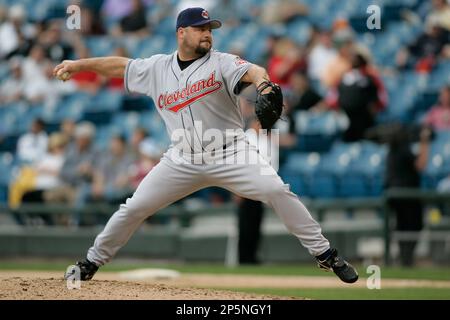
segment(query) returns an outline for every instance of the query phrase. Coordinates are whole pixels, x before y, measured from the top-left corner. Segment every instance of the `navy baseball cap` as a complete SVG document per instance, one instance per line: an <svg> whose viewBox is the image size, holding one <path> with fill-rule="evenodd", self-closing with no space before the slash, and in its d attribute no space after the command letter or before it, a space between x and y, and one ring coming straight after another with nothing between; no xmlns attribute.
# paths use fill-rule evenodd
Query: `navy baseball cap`
<svg viewBox="0 0 450 320"><path fill-rule="evenodd" d="M197 7L192 8L188 8L180 12L177 18L176 31L181 27L198 26L202 26L206 24L210 24L211 29L216 29L221 27L222 23L218 20L212 20L210 19L208 11L203 8Z"/></svg>

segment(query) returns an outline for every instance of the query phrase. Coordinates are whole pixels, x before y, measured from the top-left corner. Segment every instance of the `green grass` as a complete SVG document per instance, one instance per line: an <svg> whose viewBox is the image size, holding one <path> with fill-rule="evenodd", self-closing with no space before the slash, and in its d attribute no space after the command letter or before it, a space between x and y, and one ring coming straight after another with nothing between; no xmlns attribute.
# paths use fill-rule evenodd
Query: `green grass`
<svg viewBox="0 0 450 320"><path fill-rule="evenodd" d="M229 268L221 264L190 264L175 263L165 264L148 262L130 263L125 263L120 261L116 261L101 268L104 272L115 271L121 271L139 268L167 268L176 270L182 273L202 273L225 274L237 274L270 275L327 276L334 277L333 273L324 272L320 270L313 264L307 265L272 265L250 266L241 266L234 268ZM411 268L385 267L381 266L381 274L382 278L410 279L437 280L450 280L450 268L440 267L423 267ZM0 270L38 270L59 271L64 270L74 261L42 262L31 262L4 261L0 260ZM358 267L361 278L365 278L369 275L365 272L365 267L359 266Z"/></svg>
<svg viewBox="0 0 450 320"><path fill-rule="evenodd" d="M363 288L345 288L295 289L261 288L240 288L231 290L234 291L252 293L273 295L291 297L306 297L311 299L328 300L416 300L420 299L445 300L450 300L450 288L403 288L375 289L371 290Z"/></svg>

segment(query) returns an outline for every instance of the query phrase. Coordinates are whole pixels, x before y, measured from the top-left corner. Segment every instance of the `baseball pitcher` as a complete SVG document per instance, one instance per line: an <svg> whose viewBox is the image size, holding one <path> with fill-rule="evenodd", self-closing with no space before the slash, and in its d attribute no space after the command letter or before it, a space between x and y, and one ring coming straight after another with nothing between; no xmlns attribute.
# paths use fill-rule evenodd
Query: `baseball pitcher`
<svg viewBox="0 0 450 320"><path fill-rule="evenodd" d="M89 250L86 259L76 263L81 271L81 280L90 280L100 267L107 263L129 239L143 221L161 209L188 195L205 187L216 186L224 188L242 197L261 201L272 207L288 229L315 258L321 268L333 271L343 282L352 283L359 279L356 269L338 255L337 250L330 247L329 241L322 235L320 227L299 199L282 180L276 172L258 152L257 148L249 144L243 131L243 119L238 100L239 93L247 86L254 85L258 92L254 110L263 129L270 129L281 115L283 99L280 87L270 81L265 69L233 55L216 51L212 47L213 42L212 29L221 28L221 22L210 18L208 12L202 8L189 8L179 13L176 25L177 51L169 55L158 54L145 59L130 59L122 57L91 58L72 61L64 61L54 68L54 75L61 80L66 80L79 71L90 70L107 77L123 77L126 91L147 95L153 99L157 110L164 121L172 143L158 165L153 168L143 180L133 195L112 216ZM227 160L240 157L244 152L259 160L254 163ZM214 144L203 136L203 131L219 133L220 138ZM209 154L211 159L220 161L204 161L197 158Z"/></svg>

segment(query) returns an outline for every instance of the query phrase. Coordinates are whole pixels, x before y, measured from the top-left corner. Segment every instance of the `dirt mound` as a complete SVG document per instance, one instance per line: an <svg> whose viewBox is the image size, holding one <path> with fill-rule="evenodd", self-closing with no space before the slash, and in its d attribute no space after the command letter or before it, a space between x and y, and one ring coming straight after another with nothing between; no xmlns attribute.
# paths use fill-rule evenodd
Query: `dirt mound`
<svg viewBox="0 0 450 320"><path fill-rule="evenodd" d="M239 300L281 299L281 297L265 295L250 294L216 290L184 287L177 287L169 285L152 283L109 280L94 280L81 283L81 288L69 290L65 281L61 278L17 277L6 278L2 277L0 280L1 284L0 289L0 299L27 300L39 300L43 299L50 300L92 300L94 299L109 300L216 300L220 299Z"/></svg>

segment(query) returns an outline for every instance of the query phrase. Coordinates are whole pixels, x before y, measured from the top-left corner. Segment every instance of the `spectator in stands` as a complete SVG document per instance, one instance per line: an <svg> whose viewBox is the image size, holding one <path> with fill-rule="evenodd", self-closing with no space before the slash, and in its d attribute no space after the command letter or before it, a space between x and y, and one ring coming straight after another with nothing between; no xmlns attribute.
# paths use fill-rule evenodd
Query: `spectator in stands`
<svg viewBox="0 0 450 320"><path fill-rule="evenodd" d="M134 163L131 167L129 177L130 183L134 191L150 170L159 163L161 157L163 152L155 142L151 139L145 139L139 143L139 157Z"/></svg>
<svg viewBox="0 0 450 320"><path fill-rule="evenodd" d="M24 59L22 66L23 76L25 80L24 91L25 98L32 103L42 102L45 97L44 93L46 90L48 83L48 81L45 70L47 65L46 55L44 47L36 43L32 48L28 57Z"/></svg>
<svg viewBox="0 0 450 320"><path fill-rule="evenodd" d="M45 124L42 119L36 118L32 123L30 127L30 132L23 135L19 138L17 146L17 156L20 161L24 163L34 163L43 157L47 150L48 137L44 129Z"/></svg>
<svg viewBox="0 0 450 320"><path fill-rule="evenodd" d="M288 23L298 17L306 16L308 13L308 8L305 4L301 3L296 0L272 0L264 2L261 14L261 19L262 23L268 25L272 25L278 23Z"/></svg>
<svg viewBox="0 0 450 320"><path fill-rule="evenodd" d="M60 127L60 131L63 136L64 134L64 137L66 141L68 146L71 146L73 142L74 144L75 136L76 124L74 120L70 119L64 119L61 123Z"/></svg>
<svg viewBox="0 0 450 320"><path fill-rule="evenodd" d="M141 151L141 143L148 137L148 133L147 130L141 127L137 127L133 132L130 139L130 152L134 159L138 159Z"/></svg>
<svg viewBox="0 0 450 320"><path fill-rule="evenodd" d="M427 15L425 23L427 26L431 25L435 22L440 27L450 32L450 6L446 0L432 0L432 8L431 12Z"/></svg>
<svg viewBox="0 0 450 320"><path fill-rule="evenodd" d="M24 81L22 73L21 60L17 59L11 59L9 64L10 66L10 74L11 76L6 79L0 86L0 105L5 104L12 102L18 101L23 98L24 85Z"/></svg>
<svg viewBox="0 0 450 320"><path fill-rule="evenodd" d="M282 86L288 86L291 75L298 71L304 71L306 67L306 63L303 56L302 50L291 40L287 38L279 38L274 46L273 55L269 58L267 70L271 80L272 81Z"/></svg>
<svg viewBox="0 0 450 320"><path fill-rule="evenodd" d="M450 85L446 85L441 89L438 103L429 110L425 117L424 122L425 125L429 126L435 130L450 130Z"/></svg>
<svg viewBox="0 0 450 320"><path fill-rule="evenodd" d="M76 33L87 36L96 35L103 35L106 33L103 24L103 17L100 13L103 0L97 1L82 0L80 1L72 1L80 7L81 15L81 29ZM120 6L120 3L125 3L128 1L117 1L116 5Z"/></svg>
<svg viewBox="0 0 450 320"><path fill-rule="evenodd" d="M389 150L387 159L385 188L420 188L420 172L424 170L427 164L429 151L429 142L431 134L430 130L426 128L422 129L420 136L418 155L413 155L409 130L406 126L398 125L389 138ZM391 200L389 204L396 214L397 224L396 228L400 231L420 231L423 226L423 207L421 201L414 199ZM417 243L417 239L399 241L400 257L400 261L403 266L412 266L414 263L414 251Z"/></svg>
<svg viewBox="0 0 450 320"><path fill-rule="evenodd" d="M66 143L64 135L58 133L54 133L49 137L48 146L48 152L36 162L32 169L36 172L34 190L28 192L23 195L22 202L27 203L42 203L44 202L49 203L54 202L53 191L62 186L62 183L60 177L60 173L64 160L64 151ZM41 214L40 218L50 225L54 224L53 219L47 214Z"/></svg>
<svg viewBox="0 0 450 320"><path fill-rule="evenodd" d="M93 124L89 122L82 122L77 125L75 131L75 143L68 148L65 155L65 160L61 172L61 178L65 186L64 188L60 188L61 192L60 196L78 207L80 207L84 205L86 198L89 193L94 171L94 164L99 158L97 153L95 150L92 142L95 135L95 128Z"/></svg>
<svg viewBox="0 0 450 320"><path fill-rule="evenodd" d="M413 43L399 50L396 57L396 62L397 66L400 70L408 68L415 68L417 72L426 73L430 73L437 61L443 53L443 50L448 42L448 33L439 25L437 21L429 21L429 22L424 33L419 36Z"/></svg>
<svg viewBox="0 0 450 320"><path fill-rule="evenodd" d="M103 3L101 10L106 19L110 21L118 21L124 17L131 13L133 5L131 0L105 0Z"/></svg>
<svg viewBox="0 0 450 320"><path fill-rule="evenodd" d="M143 37L149 36L150 31L150 27L147 21L146 9L144 5L141 0L131 0L132 8L130 12L120 20L118 27L113 30L113 35L117 36L128 35Z"/></svg>
<svg viewBox="0 0 450 320"><path fill-rule="evenodd" d="M0 59L4 58L8 58L16 54L26 53L29 49L30 39L36 35L36 31L32 24L26 23L26 13L24 7L21 5L12 5L8 11L8 19L0 24Z"/></svg>
<svg viewBox="0 0 450 320"><path fill-rule="evenodd" d="M292 91L293 97L292 102L294 111L303 110L307 110L315 106L322 101L322 97L311 87L308 77L302 72L296 72L291 76L290 81L290 87Z"/></svg>
<svg viewBox="0 0 450 320"><path fill-rule="evenodd" d="M39 42L44 48L46 52L46 56L53 62L58 62L69 59L73 58L74 49L72 45L64 40L62 36L62 23L60 20L56 20L50 22L45 30L40 34L39 38Z"/></svg>
<svg viewBox="0 0 450 320"><path fill-rule="evenodd" d="M311 48L309 52L308 59L308 76L313 80L318 81L322 78L327 66L336 58L337 53L333 45L331 31L323 30L319 32L318 40L311 44Z"/></svg>
<svg viewBox="0 0 450 320"><path fill-rule="evenodd" d="M100 158L93 173L93 177L92 192L90 196L91 200L98 201L106 201L114 204L123 202L131 192L131 187L129 183L129 173L132 162L132 158L126 151L126 142L123 136L118 135L111 138L111 139L108 153L101 157Z"/></svg>
<svg viewBox="0 0 450 320"><path fill-rule="evenodd" d="M327 103L329 107L342 109L346 114L349 119L349 126L344 133L343 139L348 142L355 141L362 139L366 130L375 125L375 117L377 113L385 108L386 104L387 96L383 85L375 69L369 63L367 58L361 53L353 52L351 59L351 69L345 73L335 91L331 91L327 99Z"/></svg>
<svg viewBox="0 0 450 320"><path fill-rule="evenodd" d="M350 70L352 66L351 59L354 48L353 38L350 32L339 31L334 34L333 37L334 46L337 50L337 54L333 59L328 59L328 63L323 67L323 71L321 73L321 83L324 88L333 88L337 86L340 82L344 73Z"/></svg>

